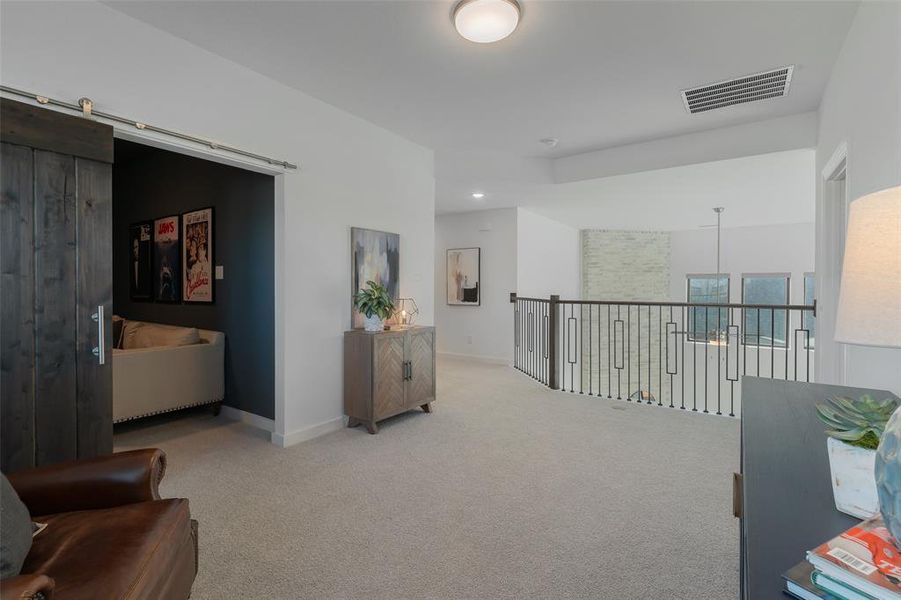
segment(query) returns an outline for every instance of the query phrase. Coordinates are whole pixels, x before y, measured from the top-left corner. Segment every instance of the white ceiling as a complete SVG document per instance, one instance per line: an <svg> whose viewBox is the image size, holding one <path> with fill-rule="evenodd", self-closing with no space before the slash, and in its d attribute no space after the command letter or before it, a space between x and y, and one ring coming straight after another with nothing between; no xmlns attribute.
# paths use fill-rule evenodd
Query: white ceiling
<svg viewBox="0 0 901 600"><path fill-rule="evenodd" d="M470 43L457 36L450 19L454 1L329 1L267 2L148 1L106 2L118 10L436 150L437 162L445 154L477 154L482 172L497 160L498 170L516 163L524 185L543 176L551 159L614 146L815 110L858 4L833 0L697 2L671 1L522 1L523 17L519 28L507 40L487 45ZM687 114L680 99L681 89L794 63L795 69L789 96L695 115ZM452 167L436 168L455 183L446 187L438 176L438 209L460 210L451 196L470 185L491 188L491 179L476 178L455 160ZM553 151L537 141L549 135L561 139Z"/></svg>

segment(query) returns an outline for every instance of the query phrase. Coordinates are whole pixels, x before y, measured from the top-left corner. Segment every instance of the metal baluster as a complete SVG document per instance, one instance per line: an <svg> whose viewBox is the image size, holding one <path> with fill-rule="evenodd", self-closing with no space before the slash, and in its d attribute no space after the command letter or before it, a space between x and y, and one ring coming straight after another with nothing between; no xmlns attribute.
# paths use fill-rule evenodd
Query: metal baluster
<svg viewBox="0 0 901 600"><path fill-rule="evenodd" d="M621 399L621 380L622 368L624 365L619 366L621 367L617 367L617 399ZM617 322L622 323L620 318L621 312L621 305L617 303ZM616 351L616 331L614 327L614 351ZM625 350L625 341L624 339L620 340L624 350ZM625 335L625 328L623 327L623 332Z"/></svg>
<svg viewBox="0 0 901 600"><path fill-rule="evenodd" d="M785 350L784 355L785 359L784 380L788 381L788 357L790 344L789 339L789 328L792 315L791 311L786 311L785 328ZM796 340L792 340L791 346L796 345ZM803 312L800 316L803 325Z"/></svg>
<svg viewBox="0 0 901 600"><path fill-rule="evenodd" d="M638 382L638 396L636 400L638 403L642 403L641 372L641 305L636 305L637 319L637 360ZM631 381L630 384L630 389L629 393L631 398L632 393L631 390Z"/></svg>
<svg viewBox="0 0 901 600"><path fill-rule="evenodd" d="M756 354L756 376L760 377L760 313L760 309L755 309L756 315L757 326L755 334L756 340L755 352Z"/></svg>
<svg viewBox="0 0 901 600"><path fill-rule="evenodd" d="M648 306L648 378L648 398L647 402L650 404L653 398L652 391L651 360L651 356L652 352L651 345L651 308L652 307Z"/></svg>
<svg viewBox="0 0 901 600"><path fill-rule="evenodd" d="M663 367L663 349L661 345L664 339L663 334L662 310L663 306L661 304L658 308L658 389L658 406L662 406L662 399L663 385L662 381Z"/></svg>
<svg viewBox="0 0 901 600"><path fill-rule="evenodd" d="M579 333L579 356L580 378L579 393L583 395L584 355L584 332L582 328L584 320L584 304L580 303L580 317L577 323L577 330Z"/></svg>
<svg viewBox="0 0 901 600"><path fill-rule="evenodd" d="M631 304L626 304L627 312L627 329L626 333L627 347L626 355L627 365L627 401L631 401L631 388L632 384L631 379Z"/></svg>
<svg viewBox="0 0 901 600"><path fill-rule="evenodd" d="M610 344L611 340L611 307L608 303L607 308L607 325L608 367L608 392L607 397L608 399L612 397L611 389L612 379L611 367L612 361L612 353Z"/></svg>
<svg viewBox="0 0 901 600"><path fill-rule="evenodd" d="M704 413L708 413L708 349L709 343L705 342L704 347ZM705 306L705 338L707 334L706 329L709 326L709 317L708 313L709 306Z"/></svg>
<svg viewBox="0 0 901 600"><path fill-rule="evenodd" d="M593 367L593 349L592 345L593 341L592 324L592 305L589 305L589 322L588 326L589 336L589 368L588 372L589 376L589 395L593 395L593 375L592 371Z"/></svg>
<svg viewBox="0 0 901 600"><path fill-rule="evenodd" d="M718 338L717 343L717 408L716 415L722 415L720 408L721 404L721 360L722 340ZM718 332L722 322L721 307L717 307L717 320Z"/></svg>
<svg viewBox="0 0 901 600"><path fill-rule="evenodd" d="M687 335L687 313L686 308L684 305L681 309L682 324L680 338L680 344L682 348L682 368L680 380L681 389L680 394L680 399L681 409L685 411L685 382L686 378L685 363L685 346Z"/></svg>
<svg viewBox="0 0 901 600"><path fill-rule="evenodd" d="M770 378L774 380L774 360L775 338L774 332L775 326L775 316L774 309L771 309L771 331L770 344L771 366L771 373Z"/></svg>
<svg viewBox="0 0 901 600"><path fill-rule="evenodd" d="M692 368L693 380L692 393L693 391L692 411L697 412L697 350L698 344L696 340L697 336L697 309L691 309L694 340L692 343L693 349L693 355Z"/></svg>

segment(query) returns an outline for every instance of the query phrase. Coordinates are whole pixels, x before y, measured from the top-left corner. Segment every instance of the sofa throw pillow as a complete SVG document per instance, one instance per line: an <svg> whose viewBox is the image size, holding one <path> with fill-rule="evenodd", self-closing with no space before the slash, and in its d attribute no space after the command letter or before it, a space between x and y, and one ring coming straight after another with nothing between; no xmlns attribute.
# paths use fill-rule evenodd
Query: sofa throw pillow
<svg viewBox="0 0 901 600"><path fill-rule="evenodd" d="M151 323L128 321L124 328L122 349L147 348L165 346L182 346L196 344L200 342L199 332L197 328L175 326Z"/></svg>
<svg viewBox="0 0 901 600"><path fill-rule="evenodd" d="M6 476L2 474L2 482L0 482L0 578L4 579L19 575L26 557L31 548L33 527L30 515L27 508L9 482Z"/></svg>

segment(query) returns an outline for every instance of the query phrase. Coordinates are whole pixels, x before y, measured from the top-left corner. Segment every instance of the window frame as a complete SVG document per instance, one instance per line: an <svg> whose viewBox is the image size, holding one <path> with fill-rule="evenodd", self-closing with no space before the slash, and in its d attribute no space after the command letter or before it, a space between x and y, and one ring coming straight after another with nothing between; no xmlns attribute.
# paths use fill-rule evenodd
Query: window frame
<svg viewBox="0 0 901 600"><path fill-rule="evenodd" d="M726 279L726 301L723 305L729 305L731 297L731 273L724 273L688 273L685 275L686 287L686 303L692 304L690 295L691 287L691 279L707 279L716 280L718 276ZM708 338L696 338L692 336L692 328L686 327L685 341L689 343L704 344L710 344L715 342ZM727 310L726 319L728 328L729 315ZM687 310L691 311L693 310L690 306Z"/></svg>
<svg viewBox="0 0 901 600"><path fill-rule="evenodd" d="M749 279L771 279L780 278L785 280L785 299L783 305L789 305L791 294L791 273L785 272L752 272L741 274L741 304L746 304L745 295L745 282ZM760 348L768 348L789 350L791 347L790 335L787 335L784 344L778 344L774 338L773 344L760 344L760 331L756 332L757 343L749 343L747 330L746 311L758 310L758 314L760 309L746 309L742 308L742 328L741 341L742 345ZM791 329L790 320L791 316L788 310L784 310L786 322L789 326L789 333ZM775 338L775 324L773 330ZM775 321L775 314L773 318Z"/></svg>

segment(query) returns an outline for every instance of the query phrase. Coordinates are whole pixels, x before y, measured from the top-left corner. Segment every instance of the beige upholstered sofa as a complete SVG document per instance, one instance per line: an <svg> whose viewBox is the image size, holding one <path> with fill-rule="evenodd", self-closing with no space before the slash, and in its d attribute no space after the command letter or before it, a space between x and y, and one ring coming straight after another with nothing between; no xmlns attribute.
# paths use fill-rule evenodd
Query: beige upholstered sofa
<svg viewBox="0 0 901 600"><path fill-rule="evenodd" d="M221 332L128 320L122 320L121 337L113 352L113 419L115 423L198 405L220 403L224 397L224 358L225 334Z"/></svg>

